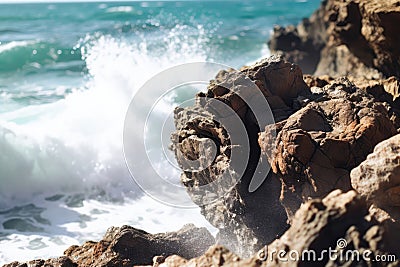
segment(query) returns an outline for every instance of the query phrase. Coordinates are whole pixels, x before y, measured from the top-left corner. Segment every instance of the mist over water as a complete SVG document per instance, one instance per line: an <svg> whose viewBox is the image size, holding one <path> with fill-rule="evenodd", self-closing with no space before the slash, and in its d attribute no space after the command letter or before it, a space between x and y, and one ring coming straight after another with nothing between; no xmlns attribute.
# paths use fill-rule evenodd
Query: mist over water
<svg viewBox="0 0 400 267"><path fill-rule="evenodd" d="M211 61L237 67L269 55L265 42L274 24L295 23L318 7L319 1L304 1L274 0L268 1L228 2L224 1L206 2L197 1L181 2L84 3L0 5L0 239L0 264L8 261L58 255L71 244L78 244L88 239L100 239L108 226L130 224L148 231L177 230L185 221L212 228L202 217L197 209L181 210L165 206L143 195L130 176L124 161L122 149L122 134L125 115L132 96L148 79L166 68L189 62ZM170 113L174 104L171 100L160 113ZM191 96L183 93L175 96L181 100ZM160 168L168 166L167 162L160 162Z"/></svg>

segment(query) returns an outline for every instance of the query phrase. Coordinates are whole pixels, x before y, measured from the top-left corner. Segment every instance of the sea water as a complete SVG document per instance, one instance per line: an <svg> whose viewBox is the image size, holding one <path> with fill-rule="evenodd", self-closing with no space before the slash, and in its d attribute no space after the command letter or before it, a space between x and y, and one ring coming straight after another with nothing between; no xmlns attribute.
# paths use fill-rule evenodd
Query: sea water
<svg viewBox="0 0 400 267"><path fill-rule="evenodd" d="M178 230L185 222L207 227L212 233L217 232L200 214L199 209L179 209L159 203L143 193L130 176L123 157L122 133L125 114L132 97L144 82L162 70L183 63L211 61L238 68L269 55L266 43L274 25L295 24L312 13L320 4L320 0L268 0L264 1L178 1L62 3L0 4L0 264L15 260L20 261L61 255L68 246L81 243L87 240L99 240L108 227L128 224L153 233ZM170 175L179 180L179 171L172 169Z"/></svg>

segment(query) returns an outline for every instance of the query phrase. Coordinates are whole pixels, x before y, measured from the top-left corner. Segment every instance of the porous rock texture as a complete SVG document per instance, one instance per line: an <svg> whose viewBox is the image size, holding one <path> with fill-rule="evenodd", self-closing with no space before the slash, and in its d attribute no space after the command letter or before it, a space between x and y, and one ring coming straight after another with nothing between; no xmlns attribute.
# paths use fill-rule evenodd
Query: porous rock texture
<svg viewBox="0 0 400 267"><path fill-rule="evenodd" d="M271 141L270 125L260 134L259 142L263 151L275 150L268 159L272 167L272 171L278 176L282 183L281 199L290 219L299 206L310 198L323 197L336 188L347 190L351 189L349 172L364 160L373 149L376 144L396 134L396 129L389 115L390 106L385 102L380 102L364 90L358 88L346 78L340 78L330 82L323 87L312 87L313 94L309 95L310 103L292 115L287 120L277 123L276 128L278 134L275 142Z"/></svg>
<svg viewBox="0 0 400 267"><path fill-rule="evenodd" d="M400 22L400 5L398 0L324 0L317 11L309 18L304 19L297 26L275 27L268 45L273 53L283 53L289 61L299 64L305 73L320 75L340 76L347 75L370 78L381 78L393 76L400 77L400 71L400 30L398 26Z"/></svg>
<svg viewBox="0 0 400 267"><path fill-rule="evenodd" d="M156 234L150 234L142 230L137 229L130 226L114 227L109 228L101 241L97 242L89 241L80 246L71 246L64 252L64 256L58 258L46 260L36 260L25 263L14 262L9 264L4 265L4 267L71 267L79 266L86 267L126 266L147 265L152 264L153 257L159 255L170 255L175 254L187 258L192 258L202 255L207 249L207 248L215 243L214 237L204 228L198 228L190 224L185 226L177 232L173 232Z"/></svg>
<svg viewBox="0 0 400 267"><path fill-rule="evenodd" d="M214 239L206 230L188 226L177 232L153 235L128 226L110 228L100 242L87 242L80 246L73 246L66 250L63 257L46 260L37 260L26 263L14 262L4 266L65 266L117 266L148 265L159 266L296 266L312 265L343 266L343 262L327 259L322 262L308 262L298 261L285 263L275 260L261 260L267 251L254 252L268 244L269 250L298 250L315 249L318 253L330 247L334 249L339 238L344 238L349 245L345 249L356 250L361 253L370 249L374 255L394 255L399 259L398 243L400 230L398 219L398 136L398 98L384 87L390 80L369 81L356 78L340 78L303 76L299 68L279 57L272 57L237 72L230 70L220 72L210 83L207 94L200 94L194 106L176 110L175 118L177 129L172 138L175 151L190 158L201 157L203 139L212 140L218 146L216 158L208 168L200 172L185 171L182 175L182 181L195 203L202 203L202 194L196 194L196 188L211 181L227 168L231 153L238 149L230 143L229 136L223 126L213 119L216 115L206 109L207 101L203 101L201 96L224 102L232 108L246 127L250 140L251 154L248 168L240 181L221 200L201 206L202 212L209 221L220 229L216 246ZM237 86L245 92L246 87L241 87L244 75L248 75L257 85L270 106L276 122L261 128L255 121L249 108L240 101L230 89ZM248 188L254 167L261 156L263 164L271 164L272 170L264 182L255 192L249 193ZM388 261L378 266L398 266L399 262ZM360 262L358 266L375 266L371 263ZM271 137L271 130L277 133L276 139ZM329 193L338 188L347 191ZM361 193L353 191L352 186Z"/></svg>
<svg viewBox="0 0 400 267"><path fill-rule="evenodd" d="M203 215L216 227L220 229L218 241L242 255L248 256L263 244L268 243L273 240L287 228L287 220L284 210L279 201L280 183L275 177L271 177L264 182L258 190L250 194L248 188L260 156L260 148L257 142L257 137L261 127L254 118L253 110L236 94L235 90L254 97L259 97L253 90L260 90L268 102L276 120L281 120L287 117L301 106L298 100L299 96L310 94L309 89L303 80L302 73L298 66L274 56L249 67L244 67L238 72L231 70L221 71L209 85L206 94L201 93L196 96L196 105L182 109L180 108L175 111L176 132L172 136L173 146L178 162L188 159L195 159L199 146L207 138L211 139L217 147L217 155L208 167L200 171L185 170L180 178L195 203L199 203ZM237 184L233 187L220 200L202 205L205 195L197 193L199 187L210 182L217 180L223 172L227 172L229 162L231 154L241 152L237 144L231 144L228 134L216 118L220 111L206 109L210 99L217 100L229 106L240 118L247 131L250 144L250 156L246 171ZM245 86L244 74L250 78L258 87Z"/></svg>
<svg viewBox="0 0 400 267"><path fill-rule="evenodd" d="M398 242L400 235L397 226L390 222L379 223L368 211L368 206L364 199L353 190L344 193L336 189L323 199L314 199L301 206L294 216L292 225L281 237L262 249L251 258L242 259L223 247L216 246L212 247L202 256L191 260L187 260L174 256L167 257L160 267L193 266L231 266L245 266L249 267L262 266L383 266L398 266L400 253ZM336 250L331 258L328 253L329 249ZM377 263L374 259L383 259L392 259ZM280 261L277 256L278 252L282 252ZM303 251L308 252L302 256ZM363 252L366 257L362 258ZM351 255L355 255L353 259Z"/></svg>
<svg viewBox="0 0 400 267"><path fill-rule="evenodd" d="M4 266L64 266L134 266L141 265L168 266L399 266L400 215L399 144L400 122L400 3L396 0L326 0L310 19L304 19L298 26L276 27L269 43L272 52L281 52L289 62L277 55L237 71L223 70L210 82L207 93L199 93L193 106L175 109L176 132L172 135L172 148L183 171L181 180L193 201L201 207L201 212L209 222L220 230L216 240L204 229L187 226L177 232L153 235L129 226L109 229L101 241L70 247L62 257L46 260L37 260L26 263L13 262ZM230 140L230 134L219 120L223 118L229 121L236 116L242 122L248 135L250 154L244 174L238 183L225 189L217 201L209 202L210 195L204 195L200 188L213 182L223 173L228 173L228 184L235 179L235 167L229 164L233 154L242 152L242 148ZM297 251L314 250L318 253L327 248L338 249L337 242L341 237L346 243L345 251L371 252L370 257L393 255L397 258L383 262L330 259L326 257L321 261L295 261L283 262L269 254L272 250ZM238 94L260 97L270 104L259 107L267 117L270 110L274 121L259 125L252 110ZM258 164L272 167L264 182L252 193L248 189ZM225 110L213 110L210 100L225 103L236 115L224 118ZM194 172L188 162L198 160L199 165L205 164L206 168ZM315 73L319 76L304 75L298 64L308 73ZM268 243L268 249L255 252ZM256 89L249 85L249 80L256 84ZM216 185L217 196L220 188Z"/></svg>
<svg viewBox="0 0 400 267"><path fill-rule="evenodd" d="M344 193L339 190L335 190L322 199L315 199L308 202L302 206L294 216L291 228L280 238L268 246L269 251L279 251L279 250L303 252L309 250L315 251L317 256L321 256L322 251L331 248L346 255L346 251L358 251L360 256L359 261L355 259L348 259L341 260L339 256L335 259L327 257L320 261L310 260L307 258L294 262L283 263L276 257L269 263L265 266L301 266L305 265L310 266L371 266L374 264L362 258L362 254L367 250L371 251L370 259L375 259L375 255L395 255L399 260L400 250L396 244L400 237L398 227L389 222L385 223L378 223L368 211L368 206L364 199L354 191L349 191ZM400 262L392 260L384 263L380 263L379 266L397 266Z"/></svg>
<svg viewBox="0 0 400 267"><path fill-rule="evenodd" d="M200 203L203 215L216 227L221 229L217 240L242 256L247 256L261 245L268 243L281 234L285 229L300 205L310 199L324 197L334 189L351 190L350 171L364 160L378 143L396 134L396 123L399 117L392 97L381 97L390 95L382 88L384 81L377 81L373 89L367 86L359 88L346 77L335 79L328 77L306 77L307 83L303 82L300 71L297 66L289 63L279 57L272 57L249 67L243 67L239 73L230 70L220 72L214 81L210 82L207 94L198 94L198 100L194 106L176 110L175 118L177 130L173 136L174 149L179 163L182 158L196 158L193 152L199 154L200 146L205 138L211 138L217 147L217 155L208 168L198 172L187 170L183 172L181 179L195 203ZM200 112L201 108L206 109L207 101L200 100L201 97L218 100L230 106L240 117L248 132L251 148L251 154L246 172L237 185L233 188L218 201L201 205L203 195L195 193L198 187L218 179L228 167L231 153L240 153L240 149L231 144L228 135L223 126L214 120L216 113L209 109L205 115ZM259 88L270 105L276 123L268 124L258 137L258 144L254 141L261 130L253 118L251 110L235 93L235 87L241 84L242 74L246 74ZM264 164L269 164L272 168L265 182L254 192L248 192L249 184L260 156ZM282 214L282 204L286 212ZM378 94L378 89L384 90Z"/></svg>
<svg viewBox="0 0 400 267"><path fill-rule="evenodd" d="M351 182L353 187L361 196L365 198L368 203L373 204L376 210L381 209L393 220L398 222L400 219L400 134L384 141L377 145L372 153L359 166L352 170L351 175Z"/></svg>
<svg viewBox="0 0 400 267"><path fill-rule="evenodd" d="M380 79L374 80L368 79L361 77L347 76L348 80L354 84L358 88L373 96L375 101L381 102L385 104L387 108L390 119L394 124L396 129L400 132L400 79L395 77L391 77L387 79ZM335 80L336 79L332 77L327 75L316 76L308 75L304 75L304 80L310 88L317 87L322 88Z"/></svg>

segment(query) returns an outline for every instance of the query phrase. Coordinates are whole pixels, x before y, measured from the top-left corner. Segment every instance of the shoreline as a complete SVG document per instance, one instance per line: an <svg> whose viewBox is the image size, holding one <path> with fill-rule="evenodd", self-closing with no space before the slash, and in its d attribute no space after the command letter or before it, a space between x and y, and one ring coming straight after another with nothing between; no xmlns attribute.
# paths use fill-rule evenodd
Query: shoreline
<svg viewBox="0 0 400 267"><path fill-rule="evenodd" d="M204 228L188 225L176 232L152 234L127 226L109 228L102 240L69 247L61 257L47 260L37 260L26 263L12 262L3 267L46 266L158 266L162 267L189 266L299 266L308 260L300 259L286 263L276 255L281 251L294 251L300 254L304 251L315 250L317 254L326 249L363 253L368 250L371 261L383 256L390 260L382 262L382 266L397 266L400 262L400 251L398 244L400 237L400 200L400 163L398 157L400 149L400 54L393 53L393 47L400 47L400 39L392 37L398 30L388 26L387 21L400 22L400 7L392 0L383 5L377 0L327 0L313 15L296 26L276 27L269 43L271 53L280 53L243 68L237 73L230 70L221 71L209 85L206 96L223 101L236 112L250 133L250 149L255 156L249 158L251 167L261 158L271 166L268 178L253 194L248 191L252 176L250 168L246 170L244 177L229 193L223 201L200 206L202 213L209 222L220 229L216 239ZM176 111L175 122L182 126L174 133L173 148L178 160L184 155L191 155L203 141L203 136L210 136L217 141L219 162L228 161L230 156L226 152L232 144L224 139L222 126L203 116L194 117L200 123L208 122L202 130L190 123L190 113L204 107L200 100L193 105ZM219 84L225 83L228 87L241 82L239 75L246 75L256 84L268 102L275 120L274 125L255 125L251 110L236 97L234 91L222 90ZM181 179L192 199L197 199L196 190L204 176L184 171ZM207 171L208 179L217 179L218 175L225 167L216 160ZM340 266L343 261L323 256L320 265ZM271 131L276 131L276 140L271 140ZM367 259L361 258L361 264L370 264ZM303 74L302 67L314 75ZM356 260L346 258L343 262L352 262Z"/></svg>

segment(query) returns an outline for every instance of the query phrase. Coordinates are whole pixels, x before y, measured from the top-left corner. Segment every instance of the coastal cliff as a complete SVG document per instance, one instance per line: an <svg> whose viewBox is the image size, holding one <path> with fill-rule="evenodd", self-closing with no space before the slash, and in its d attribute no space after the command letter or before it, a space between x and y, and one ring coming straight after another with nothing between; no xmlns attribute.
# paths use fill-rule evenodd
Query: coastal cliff
<svg viewBox="0 0 400 267"><path fill-rule="evenodd" d="M4 267L79 266L219 266L301 266L305 264L319 266L398 266L400 262L400 222L400 49L400 30L397 26L400 21L400 4L394 0L328 0L310 17L296 26L276 27L269 43L271 51L279 54L242 68L237 72L233 70L221 70L209 84L207 92L198 94L196 104L175 110L176 130L170 139L177 159L197 158L205 137L211 138L217 146L217 155L209 167L199 172L182 171L181 180L195 203L204 203L202 194L196 194L201 185L218 179L219 175L228 169L231 155L236 148L222 125L213 119L215 115L208 109L208 117L198 111L208 105L203 98L220 101L227 105L238 115L248 134L250 149L249 161L241 180L220 199L200 206L202 215L220 231L215 239L206 229L188 225L176 232L153 235L129 226L111 227L100 242L89 241L82 245L69 247L60 258L45 260L36 260L25 263L13 262ZM385 257L389 260L378 263L364 259L353 260L325 257L320 262L302 260L282 262L271 255L271 251L300 251L312 250L320 253L328 248L361 253L370 252L369 258ZM258 125L251 108L232 90L238 86L246 92L241 79L247 76L258 88L268 103L274 119L274 124ZM258 190L250 193L248 189L258 161L272 168Z"/></svg>
<svg viewBox="0 0 400 267"><path fill-rule="evenodd" d="M400 75L400 52L398 48L400 44L400 30L397 26L400 21L400 6L398 0L328 0L324 0L320 7L310 18L306 18L296 26L275 27L269 43L270 48L272 53L283 53L289 61L299 64L303 71L308 74L337 76L350 75L375 79Z"/></svg>

